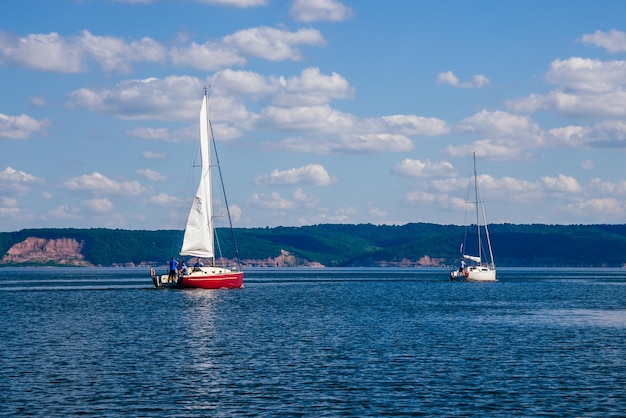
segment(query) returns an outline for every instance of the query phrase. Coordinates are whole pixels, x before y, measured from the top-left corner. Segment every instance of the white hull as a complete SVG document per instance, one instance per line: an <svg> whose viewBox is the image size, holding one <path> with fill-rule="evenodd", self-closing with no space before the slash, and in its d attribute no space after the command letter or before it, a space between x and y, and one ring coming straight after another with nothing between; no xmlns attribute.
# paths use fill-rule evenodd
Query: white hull
<svg viewBox="0 0 626 418"><path fill-rule="evenodd" d="M450 272L450 279L453 281L484 282L493 282L497 281L496 276L496 269L484 266L472 266L461 270L455 270Z"/></svg>
<svg viewBox="0 0 626 418"><path fill-rule="evenodd" d="M465 281L476 282L493 282L497 281L496 276L496 270L488 267L478 266L480 267L470 267Z"/></svg>

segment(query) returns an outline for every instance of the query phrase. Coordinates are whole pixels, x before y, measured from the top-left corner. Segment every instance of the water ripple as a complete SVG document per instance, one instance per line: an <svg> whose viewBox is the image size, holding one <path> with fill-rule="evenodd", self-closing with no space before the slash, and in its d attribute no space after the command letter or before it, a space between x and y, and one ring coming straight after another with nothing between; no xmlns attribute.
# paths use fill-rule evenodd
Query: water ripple
<svg viewBox="0 0 626 418"><path fill-rule="evenodd" d="M500 282L486 285L448 282L442 269L281 269L250 272L245 289L237 291L153 291L145 271L118 269L0 269L0 281L21 289L0 292L1 336L0 416L127 416L182 417L283 416L287 417L350 416L547 416L626 416L626 309L626 281L621 270L581 272L575 279L567 270L504 271Z"/></svg>

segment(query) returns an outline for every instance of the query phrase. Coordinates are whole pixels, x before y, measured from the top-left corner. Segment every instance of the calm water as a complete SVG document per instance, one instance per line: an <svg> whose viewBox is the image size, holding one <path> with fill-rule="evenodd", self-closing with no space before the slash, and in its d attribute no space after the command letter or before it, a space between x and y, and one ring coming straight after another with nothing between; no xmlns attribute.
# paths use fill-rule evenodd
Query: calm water
<svg viewBox="0 0 626 418"><path fill-rule="evenodd" d="M0 268L0 416L152 416L157 417L316 416L551 416L626 417L626 269L555 270L499 270L499 282L487 284L448 282L445 269L263 269L246 271L246 289L229 291L153 290L147 269L96 269Z"/></svg>

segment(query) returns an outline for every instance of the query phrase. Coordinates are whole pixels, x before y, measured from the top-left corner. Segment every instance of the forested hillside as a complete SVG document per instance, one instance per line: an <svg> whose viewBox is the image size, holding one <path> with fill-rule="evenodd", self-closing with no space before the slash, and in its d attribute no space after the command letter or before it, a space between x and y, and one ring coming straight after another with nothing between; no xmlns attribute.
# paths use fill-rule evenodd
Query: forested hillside
<svg viewBox="0 0 626 418"><path fill-rule="evenodd" d="M455 265L459 258L459 246L467 229L461 226L416 223L398 226L363 224L326 224L298 227L254 228L241 228L233 230L243 265L260 265L259 261L271 259L286 251L298 260L320 263L325 266ZM501 267L512 266L620 266L626 265L626 225L528 225L497 224L489 226L496 264ZM0 254L6 254L10 249L29 238L42 238L50 240L69 238L81 243L81 254L89 264L102 266L132 264L163 265L169 258L177 256L183 233L175 230L145 231L110 229L29 229L16 232L0 232ZM226 231L218 231L219 245L225 258L235 258L231 234ZM3 265L18 265L26 263L8 262L3 258ZM46 264L55 264L54 259Z"/></svg>

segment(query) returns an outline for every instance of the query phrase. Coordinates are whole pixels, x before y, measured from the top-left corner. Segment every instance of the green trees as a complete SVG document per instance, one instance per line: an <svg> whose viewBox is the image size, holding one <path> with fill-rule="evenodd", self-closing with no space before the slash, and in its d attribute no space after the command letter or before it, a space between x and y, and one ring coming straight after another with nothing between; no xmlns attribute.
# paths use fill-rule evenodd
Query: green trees
<svg viewBox="0 0 626 418"><path fill-rule="evenodd" d="M408 260L414 263L424 257L436 260L441 265L455 265L459 257L459 247L466 227L423 223L413 223L404 225L342 224L326 224L298 227L254 228L235 228L234 233L242 260L260 260L277 257L284 249L300 259L318 262L326 266L373 266L397 263ZM497 266L575 267L580 266L621 266L626 264L626 225L530 225L494 224L489 227ZM87 261L95 265L106 266L131 263L137 264L144 263L162 265L178 254L184 232L173 230L156 231L107 229L93 229L33 229L0 233L0 252L3 256L13 245L31 237L51 239L72 238L83 244L82 253ZM219 245L223 256L231 259L235 257L231 234L228 230L218 229Z"/></svg>

